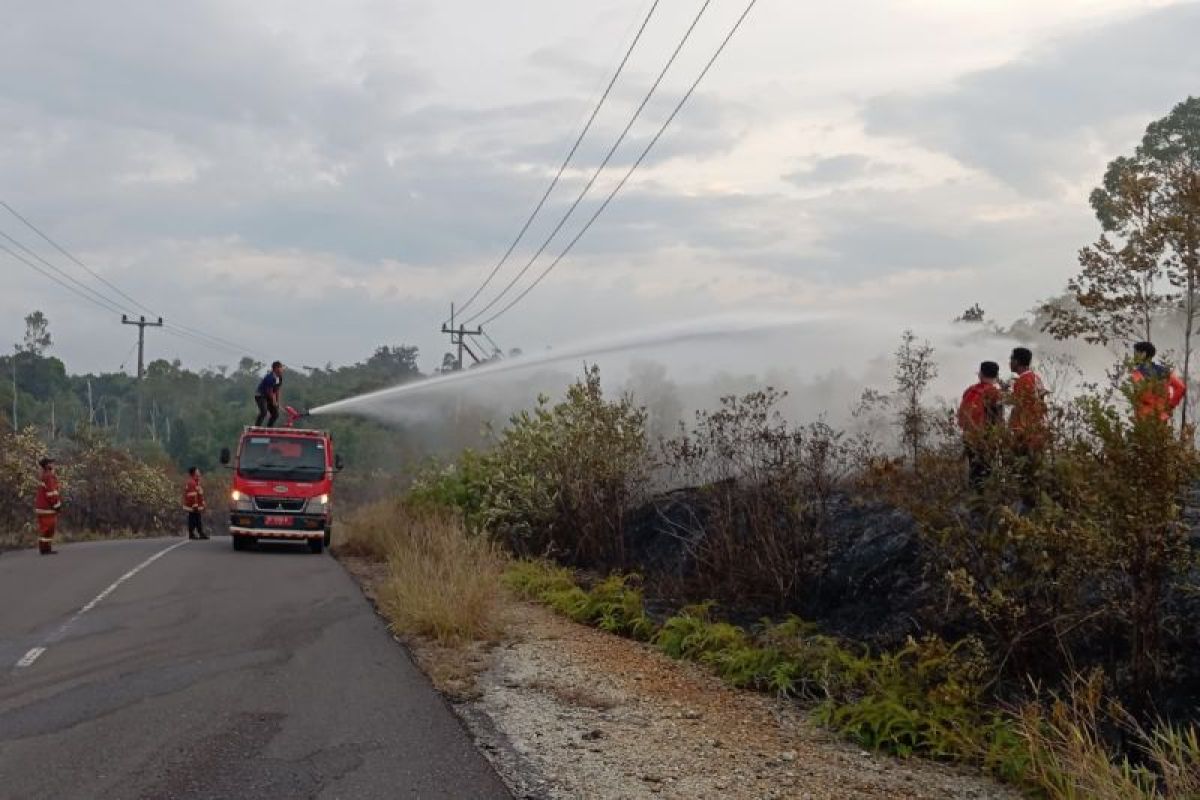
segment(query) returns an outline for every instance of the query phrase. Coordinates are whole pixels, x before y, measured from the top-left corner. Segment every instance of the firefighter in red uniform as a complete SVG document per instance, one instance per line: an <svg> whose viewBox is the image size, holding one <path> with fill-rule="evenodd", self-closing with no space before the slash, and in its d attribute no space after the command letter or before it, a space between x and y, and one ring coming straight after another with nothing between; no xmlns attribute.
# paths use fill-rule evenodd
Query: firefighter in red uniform
<svg viewBox="0 0 1200 800"><path fill-rule="evenodd" d="M209 539L208 535L203 532L203 512L205 508L204 492L201 483L201 472L197 467L193 466L188 469L189 477L184 490L183 503L188 513L187 520L188 535L189 539Z"/></svg>
<svg viewBox="0 0 1200 800"><path fill-rule="evenodd" d="M44 555L57 553L53 548L53 538L56 532L57 518L62 506L57 476L54 471L55 461L50 458L42 458L39 463L42 470L39 487L35 499L34 507L38 528L38 538L39 553Z"/></svg>
<svg viewBox="0 0 1200 800"><path fill-rule="evenodd" d="M957 414L957 421L962 431L968 466L969 485L976 490L980 490L992 472L998 443L998 437L1003 421L1003 396L999 385L999 364L992 361L981 362L977 383L965 389Z"/></svg>
<svg viewBox="0 0 1200 800"><path fill-rule="evenodd" d="M1025 499L1032 504L1037 495L1036 486L1039 476L1042 454L1048 441L1046 390L1040 378L1032 369L1033 353L1028 348L1018 347L1013 349L1010 359L1010 369L1017 376L1009 388L1008 401L1012 407L1009 418L1009 429L1012 439L1012 448L1024 488Z"/></svg>
<svg viewBox="0 0 1200 800"><path fill-rule="evenodd" d="M1151 342L1145 341L1134 344L1134 367L1130 377L1132 385L1131 399L1137 419L1158 419L1165 423L1170 421L1173 412L1182 402L1186 394L1186 385L1175 372L1165 365L1155 363L1156 348Z"/></svg>

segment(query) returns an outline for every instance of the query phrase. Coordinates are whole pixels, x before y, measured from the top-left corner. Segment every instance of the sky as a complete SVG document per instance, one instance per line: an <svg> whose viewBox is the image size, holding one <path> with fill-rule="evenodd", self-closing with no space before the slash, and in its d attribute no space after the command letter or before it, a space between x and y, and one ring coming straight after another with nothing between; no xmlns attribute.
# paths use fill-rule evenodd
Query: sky
<svg viewBox="0 0 1200 800"><path fill-rule="evenodd" d="M650 0L344 0L336 4L311 0L61 0L3 0L6 23L0 30L0 197L108 282L98 283L0 208L0 230L117 302L238 344L236 349L208 346L157 328L147 332L147 358L179 358L192 367L232 365L245 353L298 366L359 361L381 344L418 346L425 369L436 367L449 346L439 329L452 303L467 300L499 260L553 176L650 6ZM853 338L855 316L906 323L948 320L976 301L1003 323L1059 291L1076 266L1075 253L1100 233L1086 200L1108 161L1135 148L1146 125L1200 89L1200 3L1073 0L848 0L835 4L761 0L644 164L570 254L522 301L487 327L500 347L537 351L581 340L722 314L836 312ZM704 1L662 0L573 163L514 256L470 310L479 309L525 265L587 182ZM131 369L135 330L0 251L0 343L20 340L25 313L40 308L50 320L55 352L74 372ZM595 187L515 290L545 268L624 174L744 9L746 0L711 0L688 43Z"/></svg>

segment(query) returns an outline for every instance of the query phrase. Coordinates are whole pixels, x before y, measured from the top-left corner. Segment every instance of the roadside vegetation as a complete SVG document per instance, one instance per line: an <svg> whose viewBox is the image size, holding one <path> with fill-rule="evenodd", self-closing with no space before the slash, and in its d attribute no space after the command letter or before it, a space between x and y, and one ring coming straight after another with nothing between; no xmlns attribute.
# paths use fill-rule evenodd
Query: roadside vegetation
<svg viewBox="0 0 1200 800"><path fill-rule="evenodd" d="M343 523L350 533L338 543L337 554L386 564L386 570L375 588L377 603L398 632L432 638L443 645L489 639L499 634L503 625L500 577L507 561L499 546L487 537L469 536L460 515L446 509L414 506L410 501L381 501L352 513Z"/></svg>
<svg viewBox="0 0 1200 800"><path fill-rule="evenodd" d="M907 332L900 338L891 385L866 393L852 431L790 423L779 412L784 395L769 388L727 398L680 429L649 432L647 412L628 396L606 396L597 370L589 367L562 399L517 415L482 448L419 475L401 502L402 508L456 514L466 539L500 547L516 560L501 573L508 590L583 623L645 642L670 656L707 665L731 684L803 702L817 721L867 747L893 754L970 763L1039 797L1183 800L1200 792L1200 726L1195 699L1200 688L1200 561L1200 464L1192 429L1134 415L1120 354L1131 340L1182 335L1183 369L1190 368L1191 318L1200 271L1200 100L1189 100L1151 128L1135 157L1116 161L1092 199L1106 236L1080 253L1081 274L1064 297L1042 309L1039 326L1056 336L1114 344L1112 374L1075 392L1052 395L1044 451L1032 469L1002 432L995 437L995 469L979 488L969 487L952 412L927 396L938 366L934 348ZM1047 362L1047 381L1057 385L1081 378L1069 363ZM965 332L993 333L977 307L960 320ZM406 536L405 523L387 525L382 536Z"/></svg>

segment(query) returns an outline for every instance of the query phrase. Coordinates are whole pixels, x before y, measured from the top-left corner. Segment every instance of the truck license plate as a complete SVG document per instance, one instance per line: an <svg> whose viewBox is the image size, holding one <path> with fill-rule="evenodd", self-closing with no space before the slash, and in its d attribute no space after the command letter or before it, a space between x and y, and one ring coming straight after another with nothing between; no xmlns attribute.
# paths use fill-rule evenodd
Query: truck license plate
<svg viewBox="0 0 1200 800"><path fill-rule="evenodd" d="M293 518L289 516L267 516L264 523L268 526L291 527L293 523Z"/></svg>

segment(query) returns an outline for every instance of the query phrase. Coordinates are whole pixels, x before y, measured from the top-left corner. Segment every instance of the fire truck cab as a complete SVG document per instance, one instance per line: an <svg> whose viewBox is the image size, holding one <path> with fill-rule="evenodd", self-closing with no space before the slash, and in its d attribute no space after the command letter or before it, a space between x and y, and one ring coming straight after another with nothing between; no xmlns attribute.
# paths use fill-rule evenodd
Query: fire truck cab
<svg viewBox="0 0 1200 800"><path fill-rule="evenodd" d="M220 454L221 463L233 467L230 500L230 532L235 550L244 550L263 540L305 541L312 552L319 554L330 542L334 474L342 469L341 457L334 454L332 437L325 431L295 428L271 428L248 426L243 430L234 457L226 447Z"/></svg>

